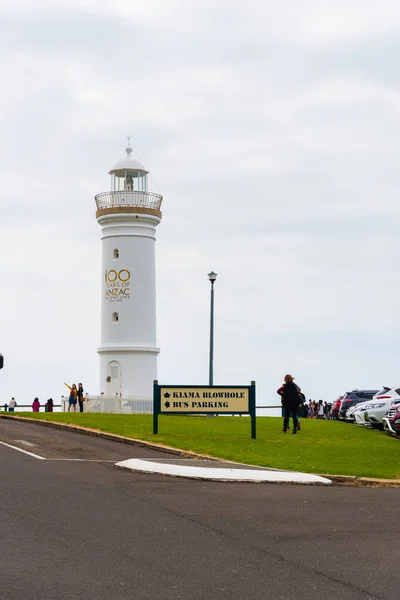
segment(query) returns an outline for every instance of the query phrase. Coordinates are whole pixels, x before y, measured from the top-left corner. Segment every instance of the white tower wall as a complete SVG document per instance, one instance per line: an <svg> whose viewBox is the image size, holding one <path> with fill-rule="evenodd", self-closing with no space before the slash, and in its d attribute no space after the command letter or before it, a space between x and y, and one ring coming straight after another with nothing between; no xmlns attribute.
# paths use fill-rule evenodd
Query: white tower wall
<svg viewBox="0 0 400 600"><path fill-rule="evenodd" d="M151 399L153 395L153 382L157 377L157 364L158 352L156 330L156 297L155 252L156 227L161 221L161 196L144 191L136 191L131 187L140 173L141 185L148 172L129 156L118 164L118 177L121 178L121 162L125 173L130 176L130 188L122 191L113 185L113 191L96 196L97 208L96 218L101 228L102 236L101 336L98 351L100 359L100 391L108 396L132 397L139 399Z"/></svg>

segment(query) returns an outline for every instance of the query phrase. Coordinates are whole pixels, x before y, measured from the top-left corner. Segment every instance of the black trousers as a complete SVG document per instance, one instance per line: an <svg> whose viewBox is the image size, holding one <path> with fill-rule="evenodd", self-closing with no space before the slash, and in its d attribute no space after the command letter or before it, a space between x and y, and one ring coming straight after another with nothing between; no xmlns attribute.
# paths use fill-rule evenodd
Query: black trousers
<svg viewBox="0 0 400 600"><path fill-rule="evenodd" d="M297 406L290 406L284 405L285 412L284 421L284 428L287 429L289 424L290 414L292 415L293 423L293 429L297 429L298 422L298 418L297 414L298 408Z"/></svg>
<svg viewBox="0 0 400 600"><path fill-rule="evenodd" d="M83 400L78 398L79 405L80 411L81 412L83 412Z"/></svg>

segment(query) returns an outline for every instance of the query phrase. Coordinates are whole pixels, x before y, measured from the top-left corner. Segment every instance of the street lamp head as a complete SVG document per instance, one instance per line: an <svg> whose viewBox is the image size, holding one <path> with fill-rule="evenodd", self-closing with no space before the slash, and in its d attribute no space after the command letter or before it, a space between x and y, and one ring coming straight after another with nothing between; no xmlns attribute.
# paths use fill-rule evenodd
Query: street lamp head
<svg viewBox="0 0 400 600"><path fill-rule="evenodd" d="M217 277L217 274L212 271L208 274L209 279L212 284L214 283Z"/></svg>

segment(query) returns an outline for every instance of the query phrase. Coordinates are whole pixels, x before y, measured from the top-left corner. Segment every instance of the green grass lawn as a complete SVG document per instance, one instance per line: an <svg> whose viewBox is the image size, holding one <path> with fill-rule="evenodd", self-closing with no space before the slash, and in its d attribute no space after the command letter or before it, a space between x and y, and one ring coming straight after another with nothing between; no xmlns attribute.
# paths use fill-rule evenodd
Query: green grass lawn
<svg viewBox="0 0 400 600"><path fill-rule="evenodd" d="M393 479L400 478L400 440L381 432L336 421L301 419L302 429L297 435L281 433L282 419L271 417L257 417L257 440L250 439L250 419L246 417L219 417L211 418L203 416L159 416L159 435L152 435L152 415L128 415L81 413L25 413L19 412L14 415L73 424L178 448L229 460L268 467L314 473L348 475Z"/></svg>

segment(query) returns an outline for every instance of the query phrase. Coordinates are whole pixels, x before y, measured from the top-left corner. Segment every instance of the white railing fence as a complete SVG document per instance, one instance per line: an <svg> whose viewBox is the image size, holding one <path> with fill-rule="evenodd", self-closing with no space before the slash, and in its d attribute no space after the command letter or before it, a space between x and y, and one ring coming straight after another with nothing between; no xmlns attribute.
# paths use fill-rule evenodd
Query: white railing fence
<svg viewBox="0 0 400 600"><path fill-rule="evenodd" d="M97 210L102 210L114 207L132 207L149 208L155 210L160 210L163 199L161 195L152 192L136 191L114 191L110 192L104 192L95 196L96 206L97 204Z"/></svg>
<svg viewBox="0 0 400 600"><path fill-rule="evenodd" d="M93 413L104 413L127 414L135 413L138 414L152 414L153 410L153 399L143 399L131 397L120 397L100 395L86 395L84 403L84 412ZM67 412L69 407L68 398L63 396L61 399L61 410ZM78 403L75 410L79 410L79 405Z"/></svg>

